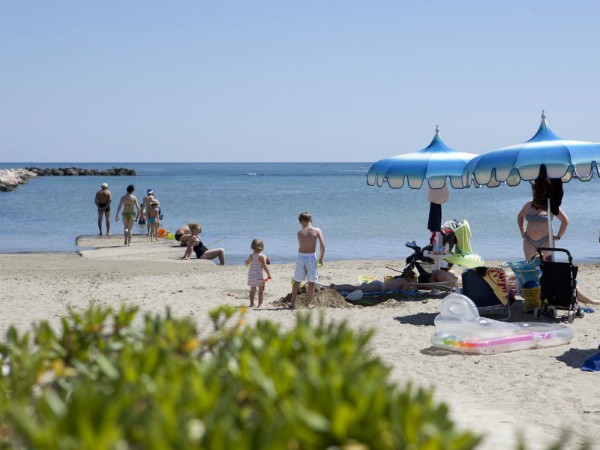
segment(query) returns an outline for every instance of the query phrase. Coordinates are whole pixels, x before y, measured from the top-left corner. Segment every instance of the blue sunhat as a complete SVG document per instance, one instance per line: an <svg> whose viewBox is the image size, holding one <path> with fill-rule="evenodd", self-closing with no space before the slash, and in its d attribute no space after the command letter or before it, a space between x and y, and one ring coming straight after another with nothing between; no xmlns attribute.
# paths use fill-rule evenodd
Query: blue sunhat
<svg viewBox="0 0 600 450"><path fill-rule="evenodd" d="M152 188L148 188L147 190L147 194L153 194L153 192L154 192Z"/></svg>
<svg viewBox="0 0 600 450"><path fill-rule="evenodd" d="M583 372L584 371L600 371L600 353L597 354L587 359L584 363L582 367Z"/></svg>

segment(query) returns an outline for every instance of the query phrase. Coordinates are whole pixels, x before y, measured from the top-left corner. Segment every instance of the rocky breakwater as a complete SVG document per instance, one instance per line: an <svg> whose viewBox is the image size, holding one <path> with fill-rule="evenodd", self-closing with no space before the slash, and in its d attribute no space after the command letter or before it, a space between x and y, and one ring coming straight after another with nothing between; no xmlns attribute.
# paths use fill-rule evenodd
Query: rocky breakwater
<svg viewBox="0 0 600 450"><path fill-rule="evenodd" d="M11 191L15 189L20 185L28 182L30 178L38 176L133 176L137 175L136 171L132 169L122 168L112 168L104 170L86 169L73 167L65 168L48 168L26 167L28 168L10 169L6 169L0 170L0 191Z"/></svg>
<svg viewBox="0 0 600 450"><path fill-rule="evenodd" d="M36 174L38 176L133 176L137 175L135 170L124 168L110 168L105 170L87 169L73 167L57 168L49 168L27 167L25 169Z"/></svg>
<svg viewBox="0 0 600 450"><path fill-rule="evenodd" d="M36 176L34 172L24 169L5 169L0 171L0 191L11 191L17 188L19 185L27 183L29 179Z"/></svg>

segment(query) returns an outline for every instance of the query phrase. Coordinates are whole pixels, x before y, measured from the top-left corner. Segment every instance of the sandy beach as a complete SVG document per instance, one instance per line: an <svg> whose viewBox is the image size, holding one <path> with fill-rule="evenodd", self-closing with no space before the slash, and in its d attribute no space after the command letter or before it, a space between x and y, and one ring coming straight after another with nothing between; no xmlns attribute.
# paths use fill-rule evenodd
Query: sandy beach
<svg viewBox="0 0 600 450"><path fill-rule="evenodd" d="M433 386L438 400L448 403L452 417L460 427L466 427L485 436L481 449L513 448L520 433L530 449L541 449L556 441L565 427L574 433L571 444L582 443L586 437L593 442L600 440L600 374L580 371L583 361L598 352L600 340L600 309L571 324L575 335L570 345L489 355L471 355L444 351L432 347L429 340L435 329L433 321L439 310L442 296L420 295L374 307L317 307L309 313L336 321L345 320L358 329L371 327L377 331L372 342L373 351L392 367L392 377L399 385L411 380L416 385ZM118 307L122 302L137 306L143 311L162 313L168 306L176 316L194 316L201 329L209 326L207 311L220 304L249 305L245 266L218 266L206 260L180 260L184 250L171 241L149 242L145 236L134 236L132 247L122 247L122 236L79 238L78 243L82 250L76 254L1 254L0 298L2 306L0 332L3 337L11 324L26 331L34 321L48 320L55 325L68 308L82 309L91 304ZM247 314L249 326L256 320L269 319L288 327L293 326L297 312L274 304L290 292L293 265L272 263L271 270L274 279L267 284L263 308L250 309ZM359 275L372 274L379 278L392 273L386 266L402 269L403 261L326 261L320 271L321 283L357 283ZM600 265L580 265L578 279L581 286L594 299L600 298L597 282ZM513 320L532 320L520 312L520 301L513 305Z"/></svg>

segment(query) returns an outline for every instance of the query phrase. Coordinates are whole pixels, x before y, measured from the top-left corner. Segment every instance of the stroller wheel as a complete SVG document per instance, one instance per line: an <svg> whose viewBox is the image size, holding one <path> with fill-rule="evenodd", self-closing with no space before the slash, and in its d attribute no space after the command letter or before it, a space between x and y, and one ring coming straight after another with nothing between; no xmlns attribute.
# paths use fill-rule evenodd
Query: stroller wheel
<svg viewBox="0 0 600 450"><path fill-rule="evenodd" d="M583 318L585 313L581 307L578 307L576 311L575 317L576 316L578 318Z"/></svg>
<svg viewBox="0 0 600 450"><path fill-rule="evenodd" d="M568 323L573 323L575 316L575 312L573 311L568 311Z"/></svg>

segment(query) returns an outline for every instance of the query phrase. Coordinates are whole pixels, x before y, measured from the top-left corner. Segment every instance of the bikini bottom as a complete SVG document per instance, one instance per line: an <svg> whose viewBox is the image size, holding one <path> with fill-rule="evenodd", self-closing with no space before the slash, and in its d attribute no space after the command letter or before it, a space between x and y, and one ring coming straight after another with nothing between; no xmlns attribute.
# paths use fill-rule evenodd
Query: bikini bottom
<svg viewBox="0 0 600 450"><path fill-rule="evenodd" d="M533 246L537 249L543 246L543 244L549 240L549 236L548 235L542 238L535 240L530 237L526 235L526 236L523 237Z"/></svg>

